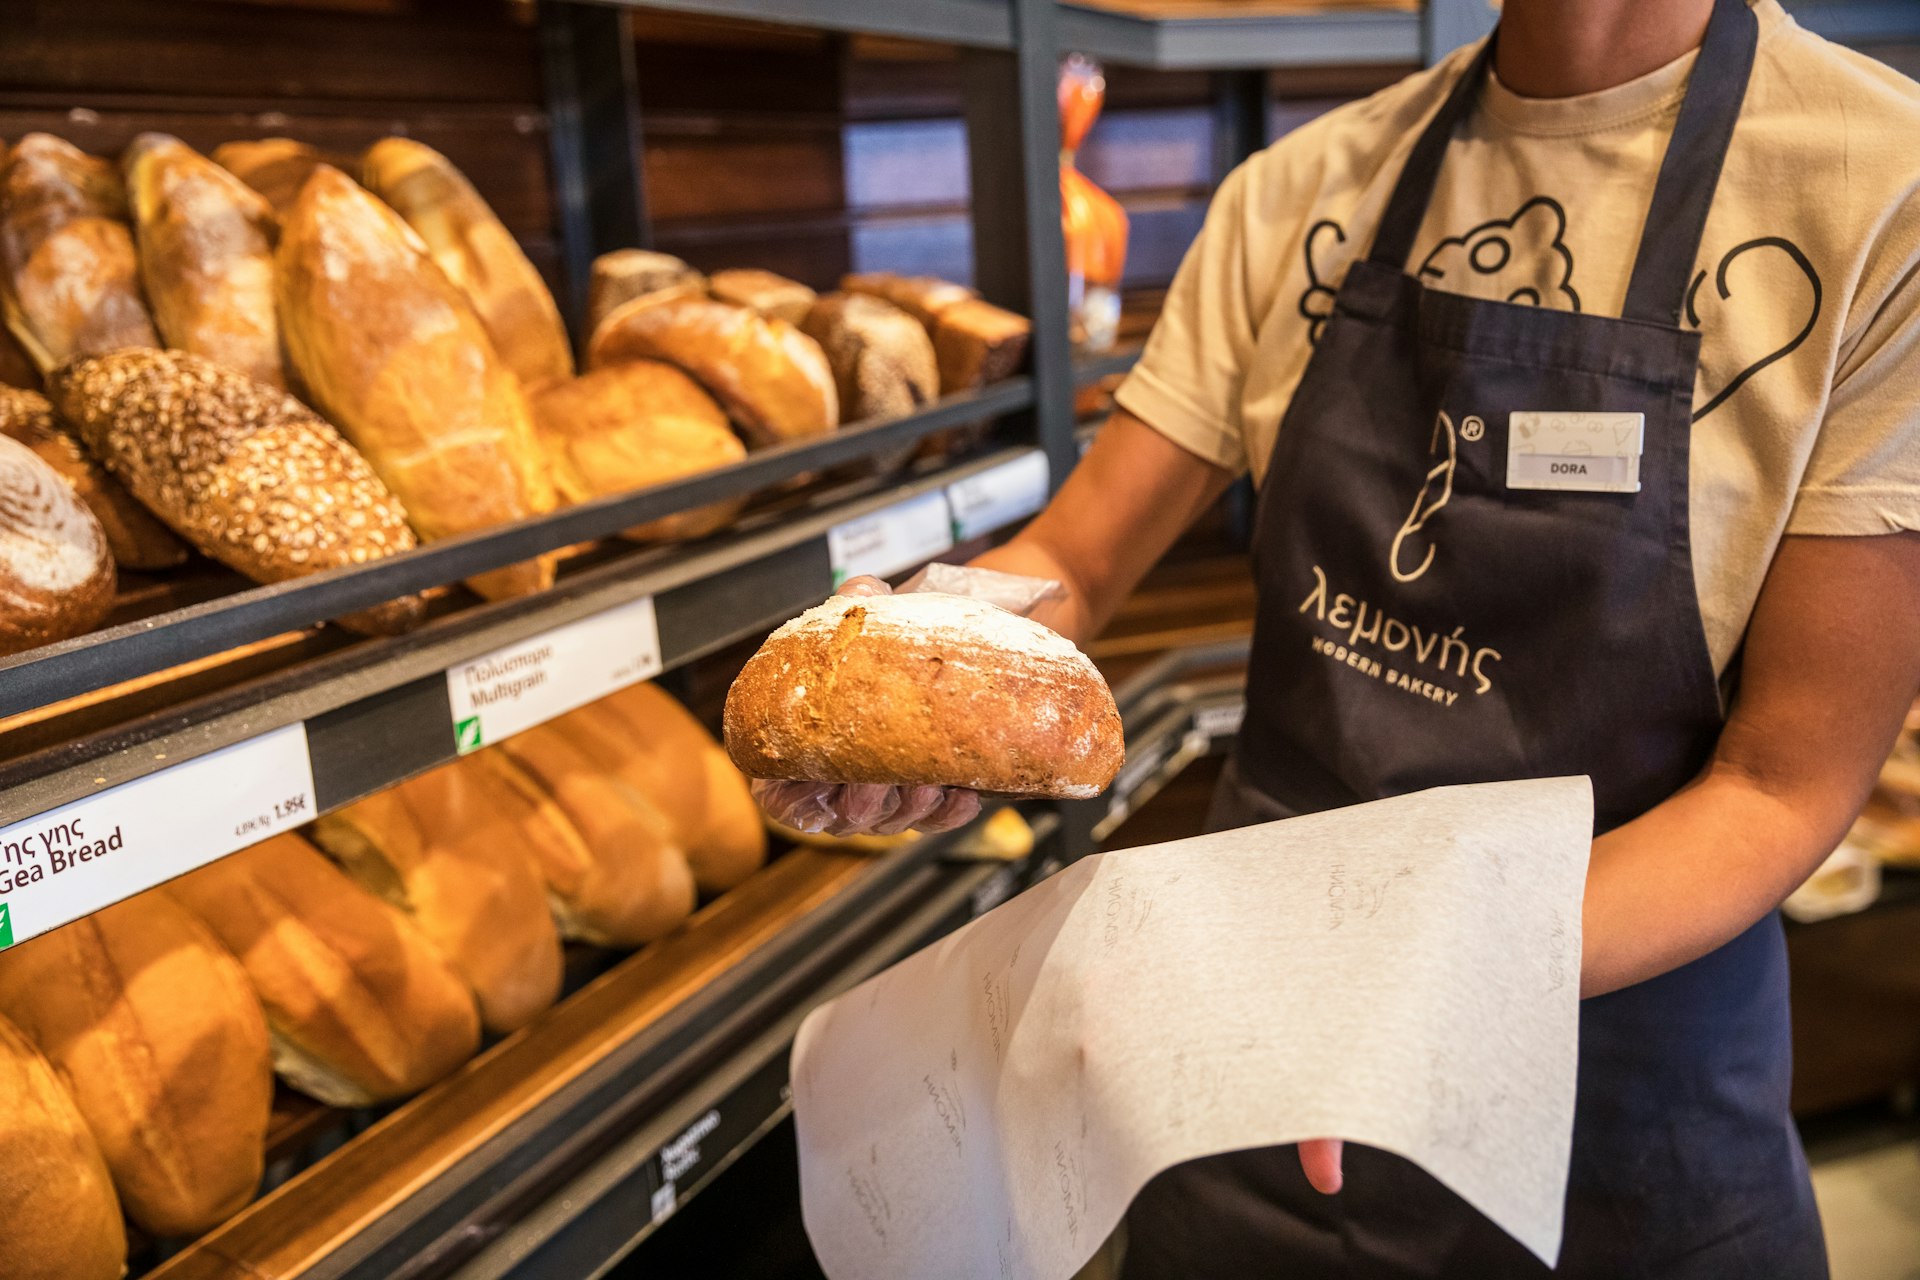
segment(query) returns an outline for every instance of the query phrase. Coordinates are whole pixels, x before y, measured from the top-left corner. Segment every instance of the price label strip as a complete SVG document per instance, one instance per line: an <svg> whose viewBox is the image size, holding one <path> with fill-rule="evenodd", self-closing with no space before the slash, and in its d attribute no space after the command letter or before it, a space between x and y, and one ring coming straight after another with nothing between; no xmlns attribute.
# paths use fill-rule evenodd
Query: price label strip
<svg viewBox="0 0 1920 1280"><path fill-rule="evenodd" d="M649 596L576 621L449 668L446 674L457 749L461 756L506 738L625 687L660 674L663 666L653 597Z"/></svg>
<svg viewBox="0 0 1920 1280"><path fill-rule="evenodd" d="M1045 505L1049 492L1050 473L1046 456L1037 449L947 486L946 492L952 517L952 536L958 543L1007 526L1036 513Z"/></svg>
<svg viewBox="0 0 1920 1280"><path fill-rule="evenodd" d="M953 523L945 492L931 492L832 527L827 534L833 587L855 576L870 575L884 577L924 563L952 548L954 540Z"/></svg>
<svg viewBox="0 0 1920 1280"><path fill-rule="evenodd" d="M312 772L304 724L295 724L233 745L0 829L0 948L12 946L316 817Z"/></svg>

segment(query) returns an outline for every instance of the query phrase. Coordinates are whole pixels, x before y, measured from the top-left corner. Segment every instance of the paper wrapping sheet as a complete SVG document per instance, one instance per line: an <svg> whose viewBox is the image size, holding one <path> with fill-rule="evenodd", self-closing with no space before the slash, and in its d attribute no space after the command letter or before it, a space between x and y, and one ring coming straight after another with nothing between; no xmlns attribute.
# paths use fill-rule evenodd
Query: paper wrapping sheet
<svg viewBox="0 0 1920 1280"><path fill-rule="evenodd" d="M1573 1115L1582 892L1592 825L1589 783L1580 777L1446 788L1309 817L1087 858L814 1012L801 1027L792 1062L805 1222L818 1257L832 1280L1065 1280L1091 1256L1153 1174L1192 1157L1319 1136L1348 1137L1413 1159L1550 1264L1559 1251Z"/></svg>

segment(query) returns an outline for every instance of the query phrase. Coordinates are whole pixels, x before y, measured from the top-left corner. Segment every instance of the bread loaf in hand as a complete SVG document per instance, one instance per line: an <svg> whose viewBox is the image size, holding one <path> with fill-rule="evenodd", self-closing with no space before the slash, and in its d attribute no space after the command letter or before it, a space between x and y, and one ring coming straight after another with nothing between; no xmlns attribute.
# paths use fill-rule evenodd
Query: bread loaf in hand
<svg viewBox="0 0 1920 1280"><path fill-rule="evenodd" d="M170 135L139 135L122 156L146 296L162 341L171 348L200 356L274 388L287 387L273 289L273 242L277 223L268 202L226 170Z"/></svg>
<svg viewBox="0 0 1920 1280"><path fill-rule="evenodd" d="M484 777L456 765L446 765L322 817L311 828L315 841L362 884L407 914L473 991L484 1027L503 1034L525 1025L557 999L562 977L562 954L541 883L513 823Z"/></svg>
<svg viewBox="0 0 1920 1280"><path fill-rule="evenodd" d="M778 319L797 326L802 322L817 297L814 290L805 285L770 271L748 268L734 268L715 272L708 280L709 291L715 299L748 307L771 319Z"/></svg>
<svg viewBox="0 0 1920 1280"><path fill-rule="evenodd" d="M0 1270L9 1280L119 1280L125 1270L127 1247L120 1207L98 1145L52 1067L16 1027L0 1019L0 1097L6 1100L6 1121L0 1128L0 1221L6 1224L7 1256Z"/></svg>
<svg viewBox="0 0 1920 1280"><path fill-rule="evenodd" d="M265 1017L238 963L199 923L161 890L127 899L0 954L0 1010L35 1043L65 1080L102 1151L129 1219L150 1234L167 1238L198 1234L237 1212L252 1198L261 1176L273 1085Z"/></svg>
<svg viewBox="0 0 1920 1280"><path fill-rule="evenodd" d="M511 234L461 172L438 151L409 139L393 136L371 146L362 159L362 179L368 189L392 207L424 240L437 266L469 297L497 352L531 395L544 385L573 377L574 365L568 334L548 287Z"/></svg>
<svg viewBox="0 0 1920 1280"><path fill-rule="evenodd" d="M834 373L843 418L849 422L905 416L939 397L939 373L933 343L924 327L904 310L875 296L837 292L819 298L802 323L802 330L819 343Z"/></svg>
<svg viewBox="0 0 1920 1280"><path fill-rule="evenodd" d="M390 209L336 169L319 166L283 220L277 257L280 315L291 361L317 407L351 440L404 505L415 531L428 543L548 512L556 501L519 382L497 355L465 295L433 264L418 236ZM543 589L553 582L555 557L548 555L471 578L468 585L488 599L501 599Z"/></svg>
<svg viewBox="0 0 1920 1280"><path fill-rule="evenodd" d="M594 333L609 314L636 298L651 295L660 300L672 297L698 297L706 292L706 280L686 262L674 256L647 250L630 248L610 251L597 256L592 264L589 288L588 333Z"/></svg>
<svg viewBox="0 0 1920 1280"><path fill-rule="evenodd" d="M113 560L121 569L154 570L176 566L186 560L187 550L147 508L135 499L57 422L50 402L36 392L0 386L0 433L30 448L61 475L102 526Z"/></svg>
<svg viewBox="0 0 1920 1280"><path fill-rule="evenodd" d="M366 891L298 835L282 834L195 870L164 887L238 959L264 1008L275 1070L289 1085L331 1106L362 1107L415 1093L454 1070L480 1047L480 1024L472 993L423 935L399 912Z"/></svg>
<svg viewBox="0 0 1920 1280"><path fill-rule="evenodd" d="M32 133L19 140L0 172L0 298L8 327L43 374L69 358L135 346L153 347L160 344L142 296L137 261L124 190L114 166L48 134Z"/></svg>
<svg viewBox="0 0 1920 1280"><path fill-rule="evenodd" d="M752 777L839 783L934 784L1016 795L1085 798L1097 795L1115 776L1125 756L1121 725L1111 693L1093 663L1069 641L1044 626L983 601L929 591L873 597L835 596L777 629L746 664L727 695L724 720L726 746L736 765Z"/></svg>
<svg viewBox="0 0 1920 1280"><path fill-rule="evenodd" d="M275 582L394 555L416 545L403 509L364 460L330 425L285 393L194 355L156 350L127 350L68 363L50 375L49 392L59 412L126 488L199 550L259 582ZM404 630L419 620L424 610L419 597L402 597L341 620L347 625L378 635Z"/></svg>
<svg viewBox="0 0 1920 1280"><path fill-rule="evenodd" d="M746 307L696 297L655 303L642 296L609 315L595 331L589 350L590 369L641 358L662 360L684 369L716 397L753 446L775 445L825 434L838 425L838 405L832 372L818 344L785 321L769 319Z"/></svg>
<svg viewBox="0 0 1920 1280"><path fill-rule="evenodd" d="M287 138L269 138L258 140L231 141L216 148L210 158L264 198L277 215L291 206L313 171L327 161L327 157L310 145Z"/></svg>
<svg viewBox="0 0 1920 1280"><path fill-rule="evenodd" d="M0 655L16 653L84 633L97 625L112 605L116 583L114 566L101 525L62 476L26 446L0 435Z"/></svg>
<svg viewBox="0 0 1920 1280"><path fill-rule="evenodd" d="M684 372L664 362L642 359L598 368L576 379L549 386L533 398L535 424L560 495L571 504L657 485L735 463L747 455L720 405ZM624 536L641 541L670 541L704 536L728 525L746 503L745 496L669 516L626 530Z"/></svg>

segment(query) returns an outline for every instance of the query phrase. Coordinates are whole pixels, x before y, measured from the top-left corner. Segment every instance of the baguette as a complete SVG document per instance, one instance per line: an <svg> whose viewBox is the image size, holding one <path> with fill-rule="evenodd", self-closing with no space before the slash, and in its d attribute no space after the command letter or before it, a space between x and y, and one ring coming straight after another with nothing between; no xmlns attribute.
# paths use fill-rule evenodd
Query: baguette
<svg viewBox="0 0 1920 1280"><path fill-rule="evenodd" d="M319 166L283 220L277 258L280 313L292 364L322 412L355 444L406 508L416 533L430 542L545 513L556 503L519 383L498 358L465 296L435 267L418 238L396 214L336 169ZM556 559L550 554L471 578L468 584L485 598L500 599L542 590L553 583Z"/></svg>
<svg viewBox="0 0 1920 1280"><path fill-rule="evenodd" d="M521 848L512 819L480 774L448 764L319 819L311 829L316 842L367 888L406 913L473 991L484 1027L503 1034L524 1026L557 999L562 978L562 953L538 874Z"/></svg>
<svg viewBox="0 0 1920 1280"><path fill-rule="evenodd" d="M265 1017L239 965L197 921L163 892L150 890L0 954L0 1008L45 1054L68 1085L102 1152L128 1216L146 1232L163 1238L196 1234L223 1221L249 1202L262 1175L273 1082Z"/></svg>
<svg viewBox="0 0 1920 1280"><path fill-rule="evenodd" d="M361 457L325 422L289 395L204 359L178 352L130 350L70 363L50 375L50 394L58 411L130 492L203 553L262 583L283 581L324 570L365 563L411 549L415 543L402 508ZM423 600L409 595L342 619L343 624L375 635L404 631L423 617Z"/></svg>
<svg viewBox="0 0 1920 1280"><path fill-rule="evenodd" d="M405 138L391 137L370 146L362 161L362 178L367 188L391 206L427 244L435 263L470 299L496 350L530 394L546 384L572 378L575 369L565 324L546 284L513 237L467 179L440 152Z"/></svg>
<svg viewBox="0 0 1920 1280"><path fill-rule="evenodd" d="M7 1121L0 1133L0 1222L6 1222L7 1254L0 1271L9 1280L119 1280L125 1270L127 1247L119 1203L98 1144L51 1066L17 1028L0 1019L0 1098L6 1099Z"/></svg>
<svg viewBox="0 0 1920 1280"><path fill-rule="evenodd" d="M931 334L939 316L946 308L977 297L974 291L961 285L930 276L901 276L890 273L852 273L841 278L840 286L843 291L877 297L908 312Z"/></svg>
<svg viewBox="0 0 1920 1280"><path fill-rule="evenodd" d="M778 319L797 326L802 322L817 297L814 290L805 285L772 272L758 269L730 269L715 272L708 280L710 294L717 300L746 306L771 319Z"/></svg>
<svg viewBox="0 0 1920 1280"><path fill-rule="evenodd" d="M906 416L939 396L940 378L933 342L926 330L906 311L875 296L838 292L821 297L808 312L801 330L819 343L833 371L843 416L849 421Z"/></svg>
<svg viewBox="0 0 1920 1280"><path fill-rule="evenodd" d="M0 655L16 653L87 632L99 623L112 605L117 582L113 562L101 525L59 473L26 446L9 437L0 437Z"/></svg>
<svg viewBox="0 0 1920 1280"><path fill-rule="evenodd" d="M0 298L8 327L43 375L69 358L135 346L156 347L160 342L141 294L137 258L123 189L114 167L48 134L32 133L14 146L0 175Z"/></svg>
<svg viewBox="0 0 1920 1280"><path fill-rule="evenodd" d="M287 1084L332 1107L364 1107L415 1093L456 1069L480 1047L480 1024L472 994L430 943L405 917L361 887L298 835L283 834L197 869L165 886L240 962L265 1009L275 1071Z"/></svg>
<svg viewBox="0 0 1920 1280"><path fill-rule="evenodd" d="M605 317L630 301L645 295L653 295L657 298L700 296L706 292L706 280L686 262L672 255L630 248L611 251L597 256L592 264L589 288L588 327L589 334L598 329Z"/></svg>
<svg viewBox="0 0 1920 1280"><path fill-rule="evenodd" d="M753 446L770 446L829 433L838 423L838 403L831 369L818 344L785 321L768 319L746 307L693 297L656 303L643 296L610 313L593 334L589 350L590 369L640 358L663 360L685 369L719 400Z"/></svg>
<svg viewBox="0 0 1920 1280"><path fill-rule="evenodd" d="M1044 626L982 601L930 591L872 597L836 596L777 629L745 665L726 697L725 744L734 762L751 777L842 783L936 784L1016 795L1090 799L1110 782L1124 759L1124 743L1113 697L1092 662L1069 641Z"/></svg>
<svg viewBox="0 0 1920 1280"><path fill-rule="evenodd" d="M260 140L228 142L214 149L211 158L264 198L277 215L291 206L313 171L326 161L326 157L310 145L286 138L269 138Z"/></svg>
<svg viewBox="0 0 1920 1280"><path fill-rule="evenodd" d="M653 486L738 462L747 452L729 426L725 412L694 381L676 367L654 360L635 360L595 370L579 378L548 387L533 400L536 427L562 498L575 503ZM670 541L704 536L730 524L747 502L744 496L665 517L627 530L624 536L639 541Z"/></svg>

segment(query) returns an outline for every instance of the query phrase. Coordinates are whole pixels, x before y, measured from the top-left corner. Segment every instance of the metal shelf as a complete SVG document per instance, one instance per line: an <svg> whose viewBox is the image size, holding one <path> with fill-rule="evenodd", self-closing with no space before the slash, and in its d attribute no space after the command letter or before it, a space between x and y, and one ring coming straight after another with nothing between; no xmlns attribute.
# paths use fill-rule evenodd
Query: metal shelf
<svg viewBox="0 0 1920 1280"><path fill-rule="evenodd" d="M1006 0L595 0L621 7L651 9L809 28L889 36L983 48L1006 49L1013 45L1013 22Z"/></svg>
<svg viewBox="0 0 1920 1280"><path fill-rule="evenodd" d="M1195 18L1153 17L1083 4L1061 4L1058 24L1060 45L1111 62L1162 70L1262 70L1360 63L1420 62L1424 55L1422 16L1419 11L1352 8Z"/></svg>

